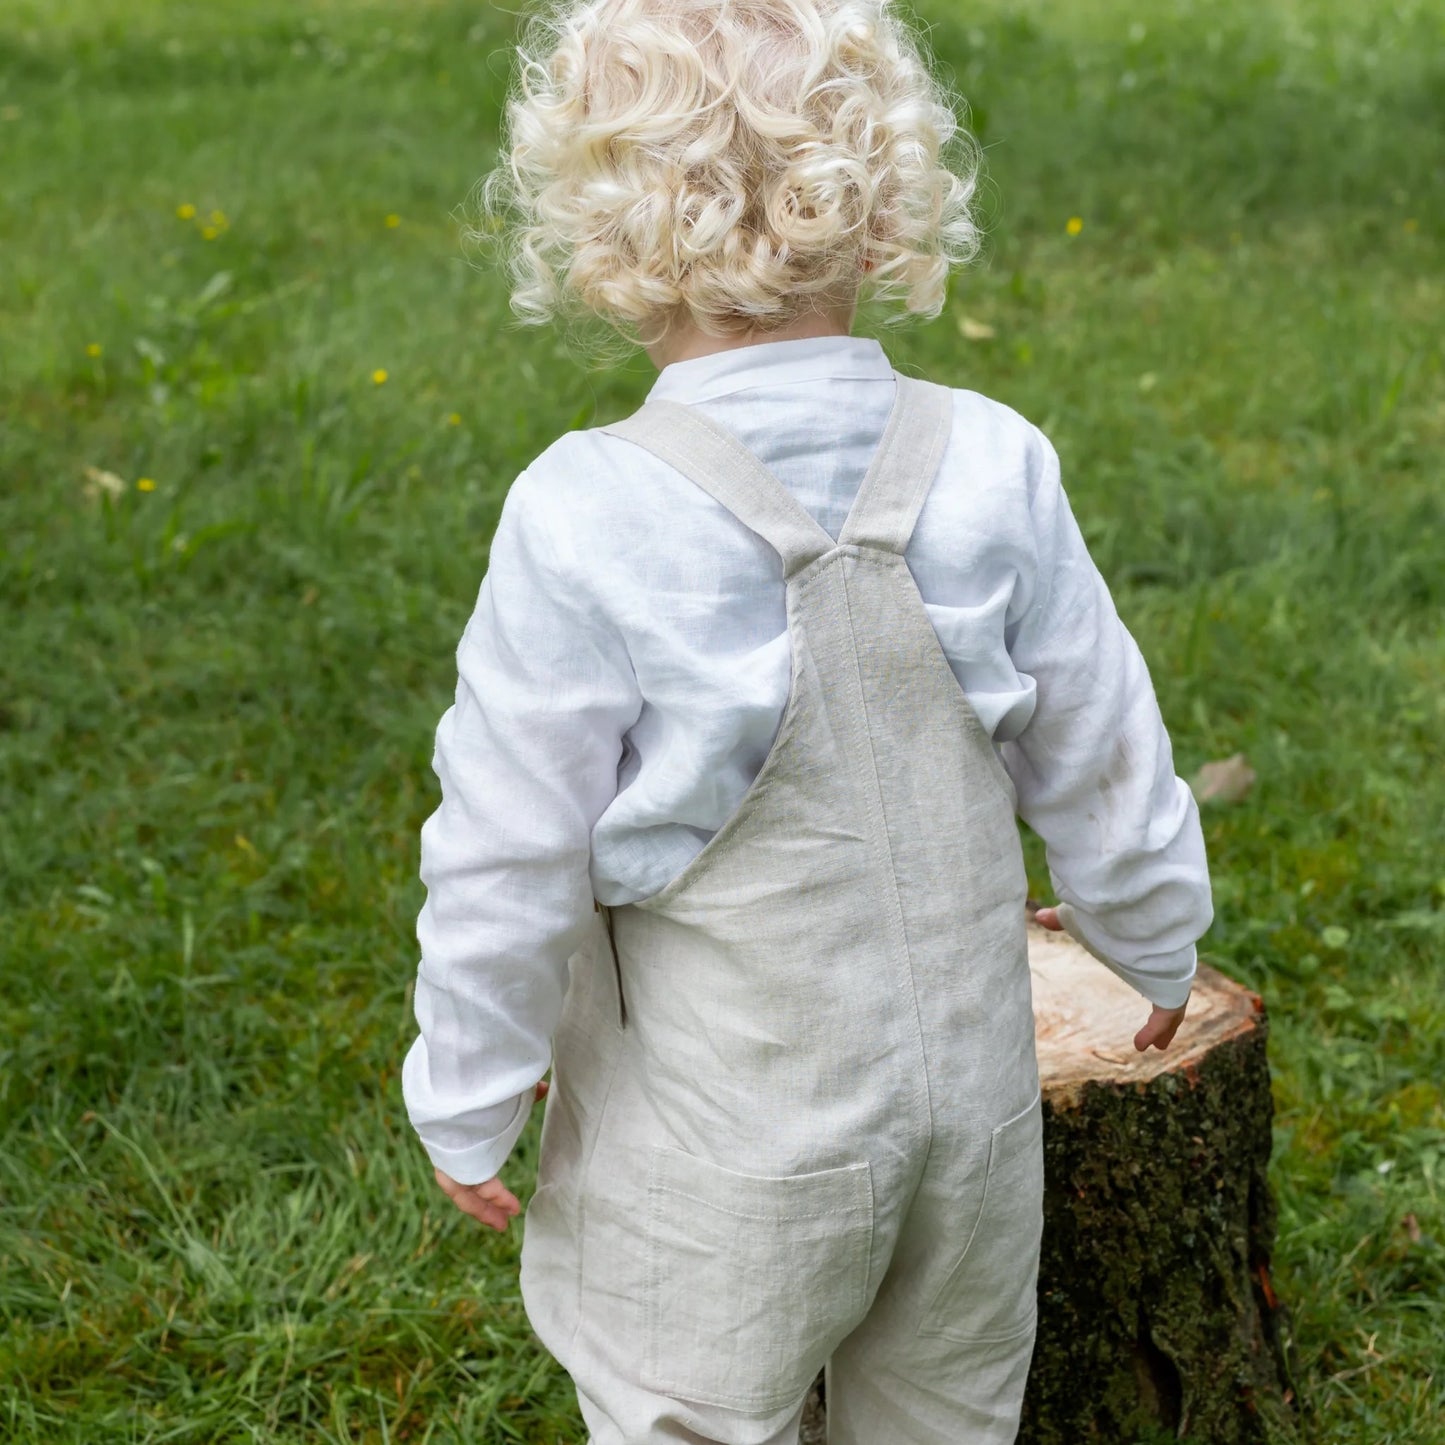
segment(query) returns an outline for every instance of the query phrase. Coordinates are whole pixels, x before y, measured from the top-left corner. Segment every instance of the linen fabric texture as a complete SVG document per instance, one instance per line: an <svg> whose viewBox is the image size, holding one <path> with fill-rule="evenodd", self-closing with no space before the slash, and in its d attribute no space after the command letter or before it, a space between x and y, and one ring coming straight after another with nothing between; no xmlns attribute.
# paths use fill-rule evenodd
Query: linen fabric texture
<svg viewBox="0 0 1445 1445"><path fill-rule="evenodd" d="M953 427L949 389L899 375L889 424L837 543L733 437L683 407L653 402L610 430L677 467L777 550L783 568L792 667L788 700L773 744L736 810L674 879L649 898L605 909L571 958L541 1136L537 1189L525 1214L520 1287L535 1333L573 1377L592 1445L682 1441L793 1445L808 1385L827 1366L830 1445L1004 1445L1015 1438L1034 1335L1043 1184L1041 1114L1024 911L1026 884L1013 783L950 669L902 554Z"/></svg>
<svg viewBox="0 0 1445 1445"><path fill-rule="evenodd" d="M495 1176L527 1121L536 1082L548 1071L571 957L595 926L594 898L617 908L653 896L686 867L744 799L780 727L793 666L780 557L768 542L664 458L599 426L559 437L517 479L506 498L475 608L459 644L456 698L439 723L433 760L443 799L422 829L416 1038L402 1067L407 1109L434 1164L465 1183ZM953 387L950 438L903 554L939 648L1016 789L1019 814L1044 840L1056 894L1070 911L1070 931L1147 999L1173 1007L1188 995L1198 940L1213 916L1203 838L1193 797L1178 776L1146 666L1083 542L1046 436L1012 409L971 391ZM762 343L667 365L646 398L681 405L739 439L830 537L837 537L894 403L895 372L875 339L837 336Z"/></svg>

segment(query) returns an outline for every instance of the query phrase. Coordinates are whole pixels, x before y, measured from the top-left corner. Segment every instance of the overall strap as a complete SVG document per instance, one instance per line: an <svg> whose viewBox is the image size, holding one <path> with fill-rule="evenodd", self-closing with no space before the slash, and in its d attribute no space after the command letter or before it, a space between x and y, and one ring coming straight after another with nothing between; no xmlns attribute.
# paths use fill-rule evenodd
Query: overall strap
<svg viewBox="0 0 1445 1445"><path fill-rule="evenodd" d="M781 554L786 579L835 546L832 538L738 438L689 405L660 399L648 401L632 415L598 429L639 444L679 470Z"/></svg>
<svg viewBox="0 0 1445 1445"><path fill-rule="evenodd" d="M895 372L897 391L894 405L872 462L839 535L839 545L865 545L900 554L904 552L929 489L940 466L950 435L953 416L953 399L950 387Z"/></svg>
<svg viewBox="0 0 1445 1445"><path fill-rule="evenodd" d="M906 546L949 439L952 420L952 394L948 387L895 373L896 395L883 435L836 543L786 488L739 439L692 406L661 399L649 401L628 417L596 429L639 444L684 474L773 547L783 559L785 579L837 545L865 545L901 554Z"/></svg>

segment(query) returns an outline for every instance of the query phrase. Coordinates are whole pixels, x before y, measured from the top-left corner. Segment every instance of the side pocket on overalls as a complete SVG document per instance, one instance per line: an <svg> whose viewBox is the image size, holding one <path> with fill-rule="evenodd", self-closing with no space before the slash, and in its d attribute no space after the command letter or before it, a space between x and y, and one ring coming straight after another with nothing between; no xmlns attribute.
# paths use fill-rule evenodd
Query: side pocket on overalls
<svg viewBox="0 0 1445 1445"><path fill-rule="evenodd" d="M1037 1279L1042 1231L1043 1173L1041 1096L1037 1092L1030 1106L992 1129L983 1198L970 1238L924 1314L917 1333L967 1343L1009 1339L1032 1328L1037 1314Z"/></svg>

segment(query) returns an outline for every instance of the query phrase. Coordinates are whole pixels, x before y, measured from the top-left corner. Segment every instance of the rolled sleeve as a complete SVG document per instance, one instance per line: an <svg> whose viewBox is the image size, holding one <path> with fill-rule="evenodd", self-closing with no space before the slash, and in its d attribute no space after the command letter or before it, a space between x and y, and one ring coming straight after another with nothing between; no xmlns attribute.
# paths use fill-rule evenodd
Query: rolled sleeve
<svg viewBox="0 0 1445 1445"><path fill-rule="evenodd" d="M425 1040L419 1037L403 1062L403 1090L418 1101L418 1107L411 1110L411 1121L432 1164L460 1183L476 1184L497 1176L525 1127L535 1093L531 1088L497 1111L473 1111L469 1121L473 1128L485 1128L483 1116L499 1112L507 1116L503 1127L493 1135L461 1148L446 1148L436 1143L428 1135L437 1125L450 1123L455 1127L459 1121L454 1118L428 1119L422 1116L420 1101L428 1091L422 1081L428 1070Z"/></svg>

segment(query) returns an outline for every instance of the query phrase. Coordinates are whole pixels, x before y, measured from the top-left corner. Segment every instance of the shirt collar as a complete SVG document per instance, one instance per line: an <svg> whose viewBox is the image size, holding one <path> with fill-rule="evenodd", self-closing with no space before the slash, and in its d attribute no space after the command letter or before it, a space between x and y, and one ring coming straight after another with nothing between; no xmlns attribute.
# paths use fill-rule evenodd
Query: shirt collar
<svg viewBox="0 0 1445 1445"><path fill-rule="evenodd" d="M771 387L828 378L890 379L895 375L890 362L876 338L831 335L751 344L667 364L659 373L646 398L689 403L757 387Z"/></svg>

